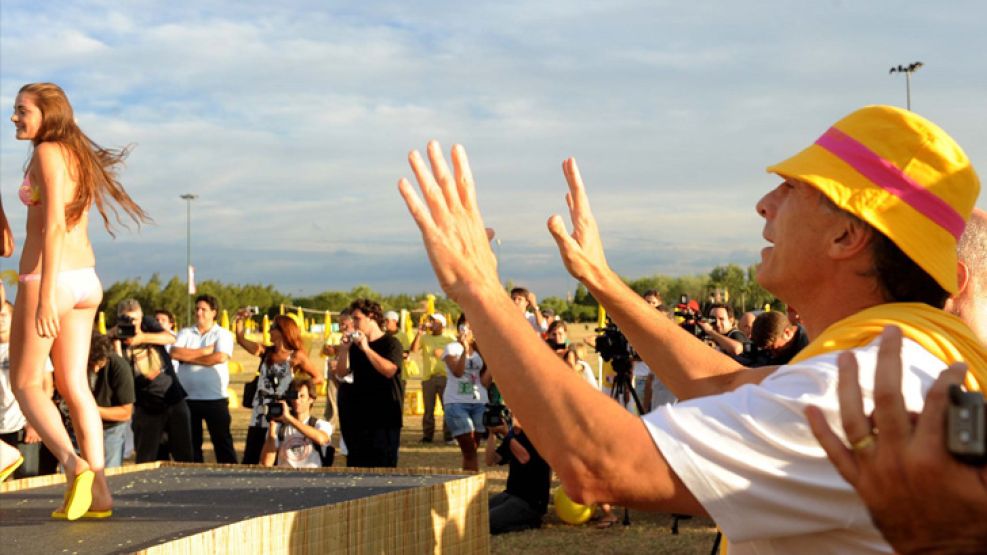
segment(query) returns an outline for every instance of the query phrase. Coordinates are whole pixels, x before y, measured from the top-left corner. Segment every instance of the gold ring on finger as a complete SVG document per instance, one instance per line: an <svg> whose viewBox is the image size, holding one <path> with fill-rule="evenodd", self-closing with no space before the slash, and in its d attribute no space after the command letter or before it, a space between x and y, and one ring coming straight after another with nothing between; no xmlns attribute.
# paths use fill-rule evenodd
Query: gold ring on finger
<svg viewBox="0 0 987 555"><path fill-rule="evenodd" d="M873 433L869 433L862 438L856 441L851 443L851 449L856 452L860 452L874 445L875 443L875 436Z"/></svg>

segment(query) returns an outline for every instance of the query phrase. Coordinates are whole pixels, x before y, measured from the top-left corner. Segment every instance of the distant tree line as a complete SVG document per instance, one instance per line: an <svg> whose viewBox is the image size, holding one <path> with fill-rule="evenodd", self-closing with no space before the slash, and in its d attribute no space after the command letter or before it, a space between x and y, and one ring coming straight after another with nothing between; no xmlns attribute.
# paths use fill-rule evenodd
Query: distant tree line
<svg viewBox="0 0 987 555"><path fill-rule="evenodd" d="M256 306L269 315L277 314L280 305L298 306L313 310L339 312L357 298L369 298L381 303L385 310L400 310L419 311L424 309L428 293L384 295L365 285L358 285L349 291L326 291L308 296L291 296L278 291L274 285L246 284L227 284L212 280L197 283L197 293L214 295L230 313L239 307ZM660 291L667 305L674 305L683 296L706 303L712 295L723 298L741 312L769 304L775 309L783 308L782 304L754 280L756 269L753 265L746 268L733 264L716 267L707 274L674 277L659 274L625 281L639 295L652 288ZM165 284L156 273L143 283L136 279L118 281L105 290L101 310L105 311L108 322L113 321L117 304L125 298L136 298L147 313L163 308L173 312L181 325L185 324L188 299L186 282L174 276ZM598 303L581 284L570 299L549 296L538 300L542 308L550 308L568 322L591 322L597 319ZM460 312L459 306L446 297L436 294L435 305L437 311L455 316Z"/></svg>

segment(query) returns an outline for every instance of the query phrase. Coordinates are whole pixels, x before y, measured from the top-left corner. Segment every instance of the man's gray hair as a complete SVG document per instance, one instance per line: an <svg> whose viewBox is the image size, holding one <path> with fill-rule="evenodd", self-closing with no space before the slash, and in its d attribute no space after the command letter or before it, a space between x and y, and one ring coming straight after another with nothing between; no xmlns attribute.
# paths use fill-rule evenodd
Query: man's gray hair
<svg viewBox="0 0 987 555"><path fill-rule="evenodd" d="M969 271L971 280L987 285L987 212L975 208L967 223L966 227L958 245L958 259L966 265Z"/></svg>
<svg viewBox="0 0 987 555"><path fill-rule="evenodd" d="M143 312L139 301L133 298L127 298L119 303L117 307L117 315L120 316L126 313L135 311L136 310Z"/></svg>

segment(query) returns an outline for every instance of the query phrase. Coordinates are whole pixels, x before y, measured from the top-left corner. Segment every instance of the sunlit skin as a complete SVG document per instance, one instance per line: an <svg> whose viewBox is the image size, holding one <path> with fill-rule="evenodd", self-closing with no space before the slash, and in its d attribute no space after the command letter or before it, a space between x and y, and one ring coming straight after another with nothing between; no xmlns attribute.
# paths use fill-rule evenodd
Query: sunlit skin
<svg viewBox="0 0 987 555"><path fill-rule="evenodd" d="M66 222L66 205L77 192L77 161L56 143L44 142L35 145L26 173L32 185L39 187L41 203L27 207L26 233L18 273L39 275L41 279L20 283L11 331L11 382L20 408L71 478L90 468L95 472L91 510L106 510L112 507L112 498L103 473L104 458L101 421L96 403L89 388L87 373L89 344L96 311L102 299L102 291L98 289L77 300L68 288L56 284L58 273L66 270L95 267L95 258L88 236L88 209L70 229ZM17 140L35 141L44 118L33 94L23 93L16 96L12 118ZM82 456L77 455L59 414L44 387L44 367L49 356L53 364L55 383L69 408Z"/></svg>
<svg viewBox="0 0 987 555"><path fill-rule="evenodd" d="M311 409L314 404L315 400L310 394L307 386L300 384L294 388L298 396L290 401L290 411L288 402L281 401L283 411L281 416L273 418L272 421L284 425L290 425L314 442L320 445L327 445L330 439L328 435L323 431L308 425ZM276 440L278 426L269 426L266 438L260 457L260 464L267 466L273 466L277 455Z"/></svg>
<svg viewBox="0 0 987 555"><path fill-rule="evenodd" d="M155 314L155 320L161 325L164 330L169 331L173 331L173 327L171 322L169 318L164 314Z"/></svg>
<svg viewBox="0 0 987 555"><path fill-rule="evenodd" d="M710 311L710 317L715 320L715 328L718 333L725 334L731 331L734 327L734 320L729 315L728 311L724 308L717 308Z"/></svg>

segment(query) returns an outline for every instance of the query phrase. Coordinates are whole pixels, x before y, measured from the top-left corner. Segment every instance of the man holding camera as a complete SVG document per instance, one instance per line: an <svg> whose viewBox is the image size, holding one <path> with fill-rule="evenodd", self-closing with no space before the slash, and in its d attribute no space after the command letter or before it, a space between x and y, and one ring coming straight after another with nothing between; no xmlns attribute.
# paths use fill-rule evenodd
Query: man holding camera
<svg viewBox="0 0 987 555"><path fill-rule="evenodd" d="M744 353L749 343L748 337L736 327L733 308L728 304L717 303L710 306L707 312L714 325L701 320L698 324L705 334L714 342L721 352L731 356L738 356Z"/></svg>
<svg viewBox="0 0 987 555"><path fill-rule="evenodd" d="M211 295L198 295L195 304L196 325L180 330L171 352L171 357L180 362L178 377L187 394L186 401L190 412L193 458L195 462L202 462L203 421L207 426L217 462L234 464L238 462L231 432L231 416L229 411L228 394L229 372L227 362L233 353L234 341L232 334L215 323L219 305L218 300Z"/></svg>
<svg viewBox="0 0 987 555"><path fill-rule="evenodd" d="M136 396L132 425L134 436L135 462L140 463L157 460L162 439L167 437L167 448L174 461L192 462L192 444L189 409L185 401L186 393L179 381L166 347L175 343L175 337L161 326L155 317L145 316L138 300L130 298L120 302L117 307L117 324L107 332L114 341L115 352L129 362L134 372L134 385Z"/></svg>
<svg viewBox="0 0 987 555"><path fill-rule="evenodd" d="M368 299L356 299L349 306L355 330L342 338L333 372L341 379L351 374L353 382L343 381L339 385L338 400L341 432L347 448L347 465L353 467L397 467L398 449L403 416L403 390L400 378L402 351L400 342L394 337L383 332L383 311L378 303Z"/></svg>
<svg viewBox="0 0 987 555"><path fill-rule="evenodd" d="M963 323L941 310L949 294L957 291L956 244L979 193L979 180L962 150L943 130L914 113L887 106L869 106L844 117L801 153L768 169L783 181L756 204L767 240L757 278L762 286L799 310L812 343L788 365L775 369L746 369L727 356L710 352L633 293L608 265L579 172L571 158L564 163L573 233L568 235L560 216L548 222L567 269L600 301L644 359L683 401L636 419L574 378L534 334L513 334L521 320L504 294L476 203L472 176L462 147L453 148L453 174L436 143L429 144L430 171L417 151L409 159L427 201L423 202L404 179L399 188L421 232L440 285L467 313L494 375L515 412L574 500L585 503L615 501L646 509L712 516L730 541L731 553L794 552L886 553L890 551L854 490L839 476L806 426L803 409L812 404L829 423L839 421L836 353L852 349L858 361L866 399L870 400L880 330L891 321L905 330L901 353L907 369L901 386L905 407L920 411L924 395L944 366L961 360L969 363L968 388L987 385L987 352ZM854 451L866 452L875 441L874 430L864 427L846 438Z"/></svg>
<svg viewBox="0 0 987 555"><path fill-rule="evenodd" d="M325 420L312 417L310 412L316 398L316 385L310 376L303 376L292 380L288 389L295 393L289 396L289 401L279 400L282 411L270 419L265 441L260 454L260 464L270 467L275 465L294 468L315 468L332 466L334 450L330 443L332 432L332 425Z"/></svg>

